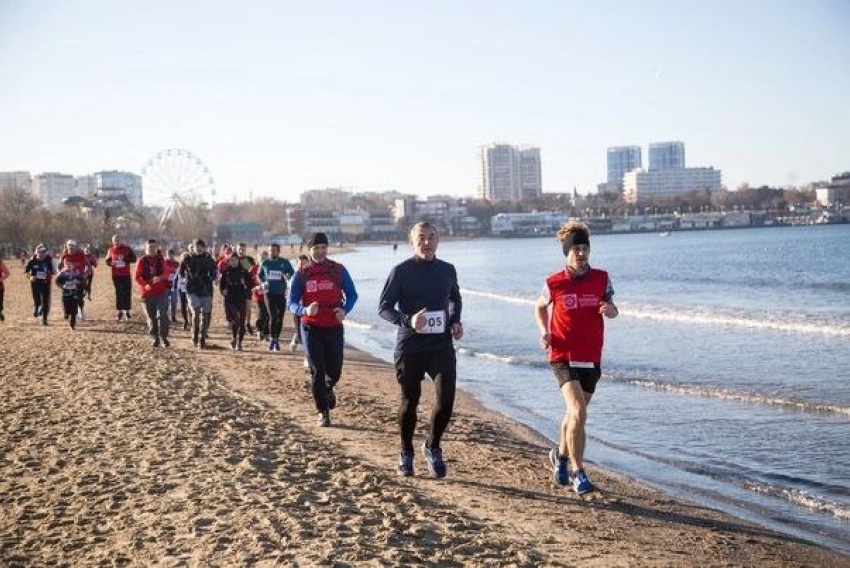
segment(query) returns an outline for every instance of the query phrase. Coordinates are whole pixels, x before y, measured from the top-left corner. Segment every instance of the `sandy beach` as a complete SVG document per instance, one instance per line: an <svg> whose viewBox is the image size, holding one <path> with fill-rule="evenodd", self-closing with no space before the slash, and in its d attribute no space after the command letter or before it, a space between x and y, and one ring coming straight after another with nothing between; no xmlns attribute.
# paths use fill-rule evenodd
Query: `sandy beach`
<svg viewBox="0 0 850 568"><path fill-rule="evenodd" d="M13 275L6 285L6 322L0 326L0 566L53 565L371 565L788 566L850 566L850 558L671 497L590 464L591 477L607 490L608 504L588 504L552 483L546 457L551 442L527 428L481 406L470 396L461 392L444 446L450 476L443 480L430 479L418 454L416 478L400 478L394 473L398 447L396 420L398 392L390 365L349 349L331 428L318 428L300 353L270 353L255 339L246 340L246 352L231 353L220 304L216 306L209 351L192 350L189 334L177 326L169 349L151 349L138 299L131 322L114 321L112 284L107 270L99 269L87 319L72 332L62 319L60 296L54 291L50 327L41 327L33 316L29 288L18 262L7 261ZM425 388L416 443L421 444L433 392Z"/></svg>

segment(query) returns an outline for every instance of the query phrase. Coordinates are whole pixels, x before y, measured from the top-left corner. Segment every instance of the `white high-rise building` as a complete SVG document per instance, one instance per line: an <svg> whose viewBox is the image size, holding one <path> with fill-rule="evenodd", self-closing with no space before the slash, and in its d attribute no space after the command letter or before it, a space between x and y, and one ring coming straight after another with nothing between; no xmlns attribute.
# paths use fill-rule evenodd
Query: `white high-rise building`
<svg viewBox="0 0 850 568"><path fill-rule="evenodd" d="M14 171L12 172L0 172L0 191L7 190L15 190L19 189L31 194L32 192L32 178L30 172L26 171Z"/></svg>
<svg viewBox="0 0 850 568"><path fill-rule="evenodd" d="M51 172L48 172L37 175L33 180L33 192L34 196L40 199L45 207L50 208L54 208L62 205L63 200L72 197L79 195L77 192L75 179L73 175Z"/></svg>
<svg viewBox="0 0 850 568"><path fill-rule="evenodd" d="M86 175L84 176L77 176L75 181L76 181L77 194L85 197L93 196L96 191L96 179L94 175Z"/></svg>
<svg viewBox="0 0 850 568"><path fill-rule="evenodd" d="M542 193L542 182L540 152L539 148L531 147L520 148L512 145L495 143L481 146L480 151L482 174L482 182L479 188L479 197L493 202L504 201L517 202L524 198L536 197Z"/></svg>
<svg viewBox="0 0 850 568"><path fill-rule="evenodd" d="M607 187L611 189L623 190L623 176L628 172L642 167L642 159L640 146L620 146L607 148Z"/></svg>
<svg viewBox="0 0 850 568"><path fill-rule="evenodd" d="M125 201L139 208L143 203L143 197L142 178L135 174L129 172L117 171L102 171L93 174L95 189L95 196L100 200L108 203L113 202Z"/></svg>
<svg viewBox="0 0 850 568"><path fill-rule="evenodd" d="M717 191L721 189L721 171L712 167L699 167L695 168L677 168L650 170L640 169L630 171L624 175L624 199L630 203L642 203L657 198L666 198L701 190Z"/></svg>
<svg viewBox="0 0 850 568"><path fill-rule="evenodd" d="M535 147L519 148L520 160L520 199L526 199L539 197L542 193L542 177L540 153L540 149Z"/></svg>
<svg viewBox="0 0 850 568"><path fill-rule="evenodd" d="M649 146L649 170L676 169L685 167L685 157L684 142L675 141L673 142L667 142L651 143Z"/></svg>

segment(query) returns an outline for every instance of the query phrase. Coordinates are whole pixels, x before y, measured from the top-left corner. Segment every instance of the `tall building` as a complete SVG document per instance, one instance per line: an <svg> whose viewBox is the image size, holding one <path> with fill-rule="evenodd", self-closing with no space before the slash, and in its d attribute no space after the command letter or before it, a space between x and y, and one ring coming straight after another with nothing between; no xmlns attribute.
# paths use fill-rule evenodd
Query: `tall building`
<svg viewBox="0 0 850 568"><path fill-rule="evenodd" d="M721 171L712 167L699 167L695 168L674 168L651 170L640 169L630 171L624 175L624 199L630 203L643 203L658 198L666 198L701 190L717 191L721 189Z"/></svg>
<svg viewBox="0 0 850 568"><path fill-rule="evenodd" d="M96 177L93 175L84 175L82 176L76 176L75 181L78 195L88 197L93 196L95 193L97 188L96 181Z"/></svg>
<svg viewBox="0 0 850 568"><path fill-rule="evenodd" d="M520 148L506 144L493 144L481 146L480 151L482 174L482 181L479 191L479 197L493 202L502 201L517 202L524 198L539 196L542 192L542 183L540 153L539 148L531 147Z"/></svg>
<svg viewBox="0 0 850 568"><path fill-rule="evenodd" d="M0 191L7 190L22 190L28 193L32 193L32 178L30 172L26 171L15 171L11 172L0 172Z"/></svg>
<svg viewBox="0 0 850 568"><path fill-rule="evenodd" d="M94 195L100 201L107 203L128 202L134 206L139 207L143 205L143 189L141 176L129 172L119 171L102 171L93 174L94 182Z"/></svg>
<svg viewBox="0 0 850 568"><path fill-rule="evenodd" d="M323 189L313 189L302 192L300 196L300 204L305 207L312 208L316 208L333 209L339 211L343 210L350 202L352 198L352 192L341 188L325 188Z"/></svg>
<svg viewBox="0 0 850 568"><path fill-rule="evenodd" d="M520 199L526 199L539 197L542 193L542 178L540 154L540 148L528 147L526 148L520 148Z"/></svg>
<svg viewBox="0 0 850 568"><path fill-rule="evenodd" d="M70 198L78 195L74 176L69 174L64 174L52 172L48 172L37 175L33 180L33 192L34 196L40 199L45 207L50 208L54 208L62 205L64 199Z"/></svg>
<svg viewBox="0 0 850 568"><path fill-rule="evenodd" d="M642 159L640 146L619 146L607 148L607 188L611 190L615 189L619 191L623 191L623 176L628 172L642 167Z"/></svg>
<svg viewBox="0 0 850 568"><path fill-rule="evenodd" d="M685 151L683 142L674 141L670 142L650 143L649 148L649 170L677 169L685 167Z"/></svg>

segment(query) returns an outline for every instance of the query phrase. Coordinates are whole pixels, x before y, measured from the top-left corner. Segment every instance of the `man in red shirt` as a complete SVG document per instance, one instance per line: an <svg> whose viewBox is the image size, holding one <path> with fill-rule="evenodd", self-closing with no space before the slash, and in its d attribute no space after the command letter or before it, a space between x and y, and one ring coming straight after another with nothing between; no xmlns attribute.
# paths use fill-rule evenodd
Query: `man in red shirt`
<svg viewBox="0 0 850 568"><path fill-rule="evenodd" d="M535 316L541 336L541 346L549 351L550 363L566 403L567 410L561 425L559 446L551 450L549 456L555 482L563 486L570 485L569 460L573 462L573 490L580 496L596 490L584 471L583 459L586 440L585 431L587 408L601 374L601 358L604 339L603 316L614 319L619 313L612 300L614 292L607 272L590 267L588 262L590 253L589 230L585 224L573 221L563 226L556 234L566 257L566 267L548 277L535 307Z"/></svg>
<svg viewBox="0 0 850 568"><path fill-rule="evenodd" d="M111 269L111 273L116 295L117 320L130 318L132 290L130 265L136 262L136 255L131 248L122 243L119 235L112 235L112 246L108 251L106 257L106 263Z"/></svg>
<svg viewBox="0 0 850 568"><path fill-rule="evenodd" d="M66 243L65 249L60 258L60 266L64 266L66 260L71 262L72 269L78 271L82 276L84 283L91 271L91 267L87 256L83 251L79 249L76 241L69 239ZM78 297L77 299L78 305L79 319L85 322L84 305L84 299L85 291L84 286L80 286L77 290Z"/></svg>
<svg viewBox="0 0 850 568"><path fill-rule="evenodd" d="M169 333L169 293L171 285L169 278L169 268L166 260L158 249L157 240L151 239L146 243L145 254L137 263L135 275L135 280L140 290L148 321L149 332L152 338L152 347L162 346L169 347L168 337Z"/></svg>

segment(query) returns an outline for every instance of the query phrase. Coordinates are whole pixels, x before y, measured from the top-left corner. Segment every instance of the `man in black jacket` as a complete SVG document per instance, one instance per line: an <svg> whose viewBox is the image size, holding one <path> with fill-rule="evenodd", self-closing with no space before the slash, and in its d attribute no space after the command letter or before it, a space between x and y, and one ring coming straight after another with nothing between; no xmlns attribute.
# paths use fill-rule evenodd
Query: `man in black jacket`
<svg viewBox="0 0 850 568"><path fill-rule="evenodd" d="M436 403L432 413L429 435L422 448L429 471L434 477L444 477L447 471L440 446L441 438L451 419L455 394L456 364L453 340L462 338L461 310L462 304L455 266L435 258L439 239L436 228L428 223L417 223L411 230L409 238L415 255L396 266L389 275L380 298L379 309L380 316L398 327L395 355L396 376L401 388L402 399L399 415L401 441L398 474L408 476L413 475L413 439L417 418L417 408L421 393L421 383L427 373L435 384Z"/></svg>
<svg viewBox="0 0 850 568"><path fill-rule="evenodd" d="M185 279L188 298L192 315L192 326L193 346L203 350L206 346L206 338L211 319L213 292L214 283L216 278L216 264L214 260L206 251L205 241L201 239L195 239L191 253L185 256L179 268L180 276Z"/></svg>

